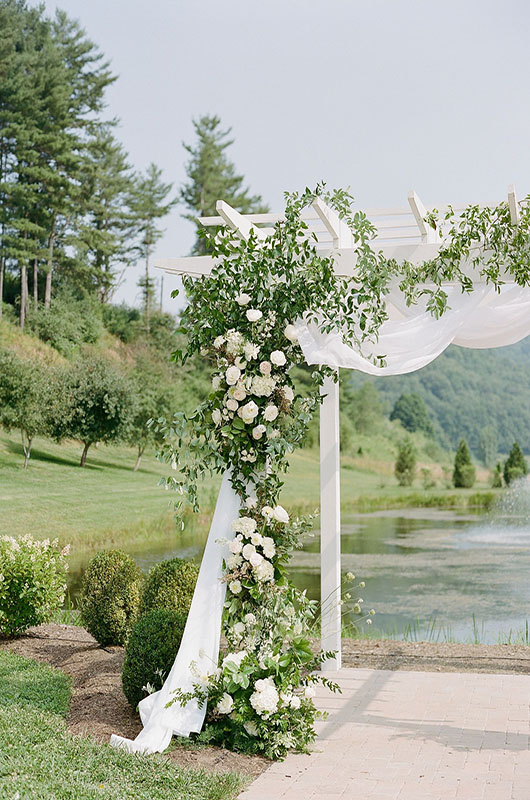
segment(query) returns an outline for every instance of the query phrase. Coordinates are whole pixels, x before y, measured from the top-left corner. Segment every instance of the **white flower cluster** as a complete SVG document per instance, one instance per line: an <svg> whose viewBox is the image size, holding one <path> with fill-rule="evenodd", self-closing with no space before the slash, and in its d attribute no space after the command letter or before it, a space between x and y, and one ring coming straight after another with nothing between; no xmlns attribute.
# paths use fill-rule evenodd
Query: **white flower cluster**
<svg viewBox="0 0 530 800"><path fill-rule="evenodd" d="M250 703L258 715L262 717L266 717L276 712L278 707L279 699L279 695L273 680L270 676L269 678L260 679L256 681L254 686L255 690L250 699Z"/></svg>

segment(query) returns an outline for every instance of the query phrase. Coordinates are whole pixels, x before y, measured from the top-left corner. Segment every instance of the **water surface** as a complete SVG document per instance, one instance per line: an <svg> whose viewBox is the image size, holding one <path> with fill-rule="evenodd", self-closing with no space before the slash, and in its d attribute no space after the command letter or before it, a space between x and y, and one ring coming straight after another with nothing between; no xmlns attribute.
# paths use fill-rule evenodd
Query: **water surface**
<svg viewBox="0 0 530 800"><path fill-rule="evenodd" d="M530 616L530 485L525 481L508 491L494 512L481 516L444 510L422 509L404 509L358 514L343 519L341 536L343 576L350 571L367 584L353 593L362 595L365 609L374 607L377 613L373 620L373 629L399 637L469 640L477 639L483 642L497 642L501 636L523 629ZM207 536L207 530L189 530L164 539L122 548L129 552L144 572L160 561L176 556L200 561ZM315 532L294 555L291 564L291 574L295 583L315 599L319 599L319 531ZM74 601L78 593L83 570L92 553L84 552L73 558L69 591Z"/></svg>

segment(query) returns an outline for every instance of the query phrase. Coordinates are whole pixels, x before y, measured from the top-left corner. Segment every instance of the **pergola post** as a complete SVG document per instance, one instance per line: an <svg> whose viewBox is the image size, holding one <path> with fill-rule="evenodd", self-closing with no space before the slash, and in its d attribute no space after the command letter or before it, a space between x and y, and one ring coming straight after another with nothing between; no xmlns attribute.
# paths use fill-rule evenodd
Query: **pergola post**
<svg viewBox="0 0 530 800"><path fill-rule="evenodd" d="M326 378L320 392L324 397L320 410L320 505L321 589L321 648L326 651L333 650L337 652L336 658L323 662L322 671L334 671L341 668L341 560L340 533L340 449L339 426L339 384L331 378Z"/></svg>

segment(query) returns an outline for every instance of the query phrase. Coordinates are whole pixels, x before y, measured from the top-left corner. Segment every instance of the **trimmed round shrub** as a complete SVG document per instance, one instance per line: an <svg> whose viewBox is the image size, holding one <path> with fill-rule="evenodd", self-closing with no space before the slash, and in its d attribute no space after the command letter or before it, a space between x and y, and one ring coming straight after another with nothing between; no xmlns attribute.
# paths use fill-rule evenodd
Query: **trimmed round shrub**
<svg viewBox="0 0 530 800"><path fill-rule="evenodd" d="M174 558L160 563L154 566L149 573L143 586L140 601L139 614L142 615L154 609L169 609L188 614L198 574L198 566L193 562L178 558Z"/></svg>
<svg viewBox="0 0 530 800"><path fill-rule="evenodd" d="M80 601L81 623L102 646L125 644L130 629L138 611L142 575L132 558L124 552L116 550L98 552L90 561L84 575Z"/></svg>
<svg viewBox="0 0 530 800"><path fill-rule="evenodd" d="M180 645L187 615L168 609L155 609L136 619L127 642L122 674L122 683L124 694L132 707L136 708L139 702L150 693L160 689L172 666Z"/></svg>

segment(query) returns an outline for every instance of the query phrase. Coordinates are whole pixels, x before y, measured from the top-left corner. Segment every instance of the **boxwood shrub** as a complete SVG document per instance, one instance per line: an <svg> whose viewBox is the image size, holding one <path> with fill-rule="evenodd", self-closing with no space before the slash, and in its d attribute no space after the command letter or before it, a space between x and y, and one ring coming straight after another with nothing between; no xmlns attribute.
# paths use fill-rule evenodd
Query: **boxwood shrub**
<svg viewBox="0 0 530 800"><path fill-rule="evenodd" d="M143 585L140 600L139 614L142 615L154 609L169 609L186 614L189 610L198 574L198 566L193 562L179 558L175 558L157 564L152 568Z"/></svg>
<svg viewBox="0 0 530 800"><path fill-rule="evenodd" d="M80 601L81 623L102 646L125 644L134 619L137 615L142 577L141 573L132 558L124 552L116 550L98 552L88 564L84 577Z"/></svg>
<svg viewBox="0 0 530 800"><path fill-rule="evenodd" d="M180 645L187 615L170 609L154 609L138 618L133 627L127 642L122 674L122 683L124 694L133 708L149 693L160 689L172 666Z"/></svg>

